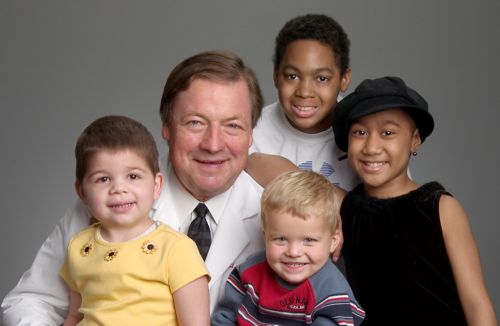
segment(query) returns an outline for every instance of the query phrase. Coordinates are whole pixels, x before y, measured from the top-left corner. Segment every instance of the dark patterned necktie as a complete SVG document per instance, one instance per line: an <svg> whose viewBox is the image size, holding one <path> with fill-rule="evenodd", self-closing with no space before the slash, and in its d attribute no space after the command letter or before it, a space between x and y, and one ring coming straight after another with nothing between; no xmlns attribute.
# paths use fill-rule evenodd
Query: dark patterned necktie
<svg viewBox="0 0 500 326"><path fill-rule="evenodd" d="M211 235L209 226L207 221L206 216L208 209L203 203L199 203L194 210L196 217L191 223L188 230L188 236L195 242L202 257L204 261L211 245Z"/></svg>

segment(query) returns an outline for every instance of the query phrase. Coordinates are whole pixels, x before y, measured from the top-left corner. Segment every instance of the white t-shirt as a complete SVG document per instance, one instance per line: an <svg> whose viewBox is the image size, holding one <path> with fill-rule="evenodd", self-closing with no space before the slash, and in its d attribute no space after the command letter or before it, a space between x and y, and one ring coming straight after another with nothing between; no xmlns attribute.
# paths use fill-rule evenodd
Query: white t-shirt
<svg viewBox="0 0 500 326"><path fill-rule="evenodd" d="M351 169L348 164L347 159L339 160L340 158L345 157L346 153L342 151L336 146L332 129L313 134L304 133L293 127L286 118L278 101L263 108L262 115L258 123L253 132L253 142L250 152L259 152L283 156L291 161L303 170L312 170L328 178L334 184L346 190L350 190L360 183L359 179Z"/></svg>

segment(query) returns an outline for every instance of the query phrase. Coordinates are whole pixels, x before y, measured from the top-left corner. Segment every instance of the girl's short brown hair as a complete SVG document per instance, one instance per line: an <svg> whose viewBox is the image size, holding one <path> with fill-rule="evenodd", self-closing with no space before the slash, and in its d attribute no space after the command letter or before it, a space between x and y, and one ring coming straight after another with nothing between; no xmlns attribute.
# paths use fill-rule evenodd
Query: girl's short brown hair
<svg viewBox="0 0 500 326"><path fill-rule="evenodd" d="M95 120L83 130L77 141L75 148L76 168L76 180L81 183L87 171L89 159L96 153L103 150L109 150L113 151L122 150L130 150L136 153L146 161L153 174L159 173L158 152L154 138L145 126L133 119L123 116L105 116Z"/></svg>

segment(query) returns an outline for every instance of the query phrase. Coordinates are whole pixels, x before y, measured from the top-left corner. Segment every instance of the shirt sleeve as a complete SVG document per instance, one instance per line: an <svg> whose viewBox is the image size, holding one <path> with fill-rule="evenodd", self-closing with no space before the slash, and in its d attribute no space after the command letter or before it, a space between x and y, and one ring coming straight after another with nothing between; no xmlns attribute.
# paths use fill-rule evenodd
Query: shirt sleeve
<svg viewBox="0 0 500 326"><path fill-rule="evenodd" d="M195 243L189 238L183 234L172 248L168 255L167 264L167 280L172 293L198 278L205 275L209 275L203 260L199 253Z"/></svg>
<svg viewBox="0 0 500 326"><path fill-rule="evenodd" d="M69 240L73 235L87 226L90 214L84 206L79 201L69 209L52 232L45 241L39 250L30 269L25 272L14 289L9 292L1 304L2 317L3 325L8 326L41 325L61 325L64 319L68 308L69 289L58 274L66 256L66 251Z"/></svg>
<svg viewBox="0 0 500 326"><path fill-rule="evenodd" d="M335 325L335 326L339 325L338 323L331 319L323 316L321 316L317 318L312 322L311 326L318 326Z"/></svg>
<svg viewBox="0 0 500 326"><path fill-rule="evenodd" d="M221 299L212 316L211 323L212 326L225 325L236 325L238 310L244 298L245 292L239 273L238 267L235 267L231 273L226 283L223 298Z"/></svg>

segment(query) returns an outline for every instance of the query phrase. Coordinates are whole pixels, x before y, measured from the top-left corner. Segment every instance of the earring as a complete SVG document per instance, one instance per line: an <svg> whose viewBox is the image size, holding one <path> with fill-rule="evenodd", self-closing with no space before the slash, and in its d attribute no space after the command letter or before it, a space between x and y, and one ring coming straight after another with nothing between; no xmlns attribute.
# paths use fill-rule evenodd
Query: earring
<svg viewBox="0 0 500 326"><path fill-rule="evenodd" d="M415 151L410 153L413 155L411 156L417 156L417 152Z"/></svg>

